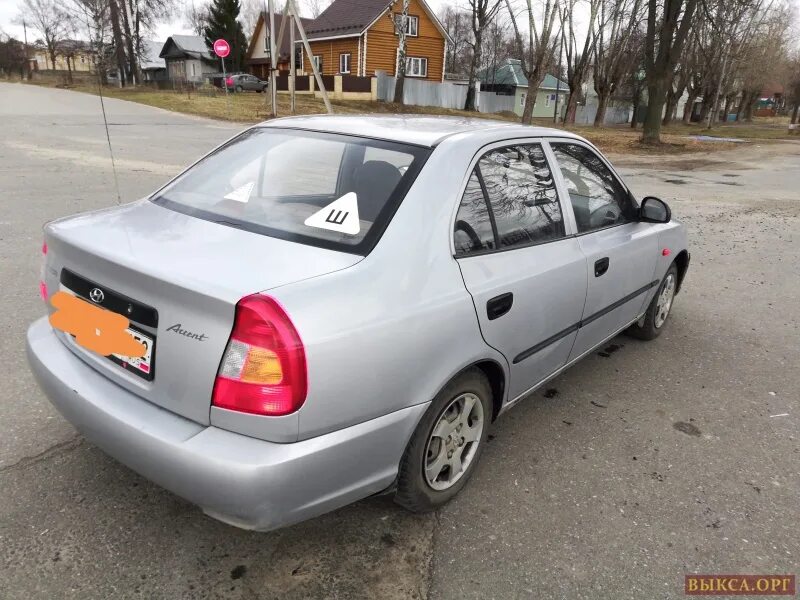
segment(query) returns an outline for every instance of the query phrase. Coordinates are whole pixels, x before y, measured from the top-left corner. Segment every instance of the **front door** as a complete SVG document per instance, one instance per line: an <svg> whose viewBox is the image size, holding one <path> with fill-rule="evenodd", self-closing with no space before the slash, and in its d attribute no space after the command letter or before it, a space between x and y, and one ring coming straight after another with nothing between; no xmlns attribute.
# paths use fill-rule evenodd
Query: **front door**
<svg viewBox="0 0 800 600"><path fill-rule="evenodd" d="M575 338L585 301L587 274L586 259L573 233L571 220L565 218L543 145L536 143L522 142L493 148L482 155L475 165L462 198L454 226L455 253L465 284L473 299L482 334L486 342L504 355L510 366L509 398L514 399L540 382L566 363Z"/></svg>
<svg viewBox="0 0 800 600"><path fill-rule="evenodd" d="M581 250L586 257L588 272L588 286L586 303L576 341L570 356L571 360L585 353L630 323L642 314L651 295L652 288L659 283L653 278L659 252L657 235L653 225L637 221L638 210L630 194L599 155L582 143L552 141L551 146L572 205Z"/></svg>

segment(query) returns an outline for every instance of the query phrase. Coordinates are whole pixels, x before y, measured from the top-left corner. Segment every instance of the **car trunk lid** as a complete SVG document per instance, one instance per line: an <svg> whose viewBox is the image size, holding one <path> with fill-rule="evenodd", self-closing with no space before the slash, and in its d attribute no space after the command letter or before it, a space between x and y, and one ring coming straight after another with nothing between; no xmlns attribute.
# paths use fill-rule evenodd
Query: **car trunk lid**
<svg viewBox="0 0 800 600"><path fill-rule="evenodd" d="M208 424L214 380L233 325L236 304L243 296L353 266L363 257L277 239L185 215L143 200L123 207L89 213L50 223L46 228L47 255L46 282L50 295L62 288L131 319L131 329L152 341L152 355L147 373L138 372L128 361L110 359L80 347L67 333L58 335L77 355L123 387L149 401L199 423ZM90 296L96 288L104 295L100 303Z"/></svg>

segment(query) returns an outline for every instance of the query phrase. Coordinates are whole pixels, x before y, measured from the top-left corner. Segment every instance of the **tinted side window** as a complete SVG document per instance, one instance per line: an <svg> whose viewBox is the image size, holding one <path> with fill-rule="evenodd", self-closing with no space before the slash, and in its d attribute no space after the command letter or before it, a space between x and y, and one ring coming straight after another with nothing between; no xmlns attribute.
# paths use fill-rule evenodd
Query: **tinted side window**
<svg viewBox="0 0 800 600"><path fill-rule="evenodd" d="M466 188L457 214L454 229L454 237L456 255L463 255L471 253L495 249L495 239L490 215L477 173L473 171Z"/></svg>
<svg viewBox="0 0 800 600"><path fill-rule="evenodd" d="M560 238L565 235L564 225L553 177L541 145L537 144L525 144L491 150L480 159L478 166L484 182L497 230L500 248L506 248L544 242Z"/></svg>
<svg viewBox="0 0 800 600"><path fill-rule="evenodd" d="M597 155L587 148L576 144L552 143L552 147L557 159L569 193L579 233L585 232L631 221L635 218L636 209L629 196L616 178Z"/></svg>

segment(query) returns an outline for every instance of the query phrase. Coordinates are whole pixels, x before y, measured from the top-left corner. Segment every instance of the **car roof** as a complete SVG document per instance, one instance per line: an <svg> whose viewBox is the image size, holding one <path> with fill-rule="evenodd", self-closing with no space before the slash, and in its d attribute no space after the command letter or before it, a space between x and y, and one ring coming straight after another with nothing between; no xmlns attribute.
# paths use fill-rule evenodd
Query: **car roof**
<svg viewBox="0 0 800 600"><path fill-rule="evenodd" d="M524 125L511 122L469 117L394 114L390 115L359 114L357 115L315 115L279 118L262 123L258 127L303 129L308 130L355 135L431 147L452 135L494 131L498 133L498 139L518 137L567 137L579 140L579 136L557 129Z"/></svg>

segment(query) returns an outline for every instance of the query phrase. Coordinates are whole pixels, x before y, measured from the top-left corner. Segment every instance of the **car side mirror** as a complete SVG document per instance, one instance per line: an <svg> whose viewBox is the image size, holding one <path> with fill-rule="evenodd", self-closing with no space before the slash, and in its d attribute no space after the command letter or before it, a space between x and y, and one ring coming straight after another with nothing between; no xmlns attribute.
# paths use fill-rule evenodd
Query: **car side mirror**
<svg viewBox="0 0 800 600"><path fill-rule="evenodd" d="M655 223L668 223L671 219L671 211L668 205L662 200L656 197L648 196L642 200L639 212L640 214L640 221Z"/></svg>

